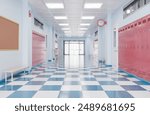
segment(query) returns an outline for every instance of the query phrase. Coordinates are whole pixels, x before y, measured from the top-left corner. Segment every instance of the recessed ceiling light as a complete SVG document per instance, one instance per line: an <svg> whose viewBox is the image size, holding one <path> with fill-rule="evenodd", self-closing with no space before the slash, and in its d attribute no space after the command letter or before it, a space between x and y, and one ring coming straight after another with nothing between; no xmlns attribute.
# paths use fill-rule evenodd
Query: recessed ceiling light
<svg viewBox="0 0 150 115"><path fill-rule="evenodd" d="M85 33L85 31L81 31L78 33Z"/></svg>
<svg viewBox="0 0 150 115"><path fill-rule="evenodd" d="M87 30L89 28L80 28L80 30Z"/></svg>
<svg viewBox="0 0 150 115"><path fill-rule="evenodd" d="M91 24L87 23L81 23L80 26L89 26Z"/></svg>
<svg viewBox="0 0 150 115"><path fill-rule="evenodd" d="M70 30L70 28L62 28L62 30Z"/></svg>
<svg viewBox="0 0 150 115"><path fill-rule="evenodd" d="M71 31L64 31L64 33L71 33Z"/></svg>
<svg viewBox="0 0 150 115"><path fill-rule="evenodd" d="M64 20L68 18L65 16L54 16L54 19L60 20Z"/></svg>
<svg viewBox="0 0 150 115"><path fill-rule="evenodd" d="M69 24L67 23L60 23L59 26L69 26Z"/></svg>
<svg viewBox="0 0 150 115"><path fill-rule="evenodd" d="M46 6L50 9L64 9L64 4L62 3L46 3Z"/></svg>
<svg viewBox="0 0 150 115"><path fill-rule="evenodd" d="M84 8L87 9L100 9L102 7L103 3L85 3Z"/></svg>
<svg viewBox="0 0 150 115"><path fill-rule="evenodd" d="M94 16L82 16L81 19L86 20L91 20L95 18Z"/></svg>

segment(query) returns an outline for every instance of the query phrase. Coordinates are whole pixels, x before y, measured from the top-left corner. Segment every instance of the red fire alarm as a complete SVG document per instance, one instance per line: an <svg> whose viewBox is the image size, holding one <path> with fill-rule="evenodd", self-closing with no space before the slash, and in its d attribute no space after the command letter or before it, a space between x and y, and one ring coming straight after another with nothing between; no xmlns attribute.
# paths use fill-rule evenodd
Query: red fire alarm
<svg viewBox="0 0 150 115"><path fill-rule="evenodd" d="M31 11L29 9L29 17L32 17Z"/></svg>

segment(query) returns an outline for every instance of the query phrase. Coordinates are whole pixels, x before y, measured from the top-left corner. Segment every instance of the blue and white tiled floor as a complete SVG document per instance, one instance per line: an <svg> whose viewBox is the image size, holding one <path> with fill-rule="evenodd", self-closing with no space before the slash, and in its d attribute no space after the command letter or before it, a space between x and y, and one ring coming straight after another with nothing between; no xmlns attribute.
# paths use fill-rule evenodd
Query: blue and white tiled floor
<svg viewBox="0 0 150 115"><path fill-rule="evenodd" d="M113 69L109 67L107 68L93 68L75 69L53 68L41 66L35 68L30 74L26 75L21 75L15 78L13 82L9 82L6 84L0 84L0 98L150 98L150 83L137 78L120 71L121 72L117 72Z"/></svg>

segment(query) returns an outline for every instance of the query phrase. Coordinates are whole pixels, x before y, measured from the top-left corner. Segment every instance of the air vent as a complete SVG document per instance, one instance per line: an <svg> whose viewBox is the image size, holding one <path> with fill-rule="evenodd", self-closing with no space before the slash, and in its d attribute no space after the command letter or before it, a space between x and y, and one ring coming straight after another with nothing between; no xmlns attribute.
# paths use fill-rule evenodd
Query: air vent
<svg viewBox="0 0 150 115"><path fill-rule="evenodd" d="M44 24L38 20L39 19L34 18L34 25L40 28L41 29L43 29Z"/></svg>
<svg viewBox="0 0 150 115"><path fill-rule="evenodd" d="M141 25L141 22L138 22L138 25Z"/></svg>

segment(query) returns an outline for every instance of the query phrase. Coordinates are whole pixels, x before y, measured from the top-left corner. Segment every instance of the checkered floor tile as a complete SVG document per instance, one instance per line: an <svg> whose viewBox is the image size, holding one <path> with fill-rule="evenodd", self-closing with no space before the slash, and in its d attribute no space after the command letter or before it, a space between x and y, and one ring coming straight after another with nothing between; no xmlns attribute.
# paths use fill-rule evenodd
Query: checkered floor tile
<svg viewBox="0 0 150 115"><path fill-rule="evenodd" d="M0 98L150 98L150 83L147 81L145 81L133 76L131 76L126 73L115 71L115 69L109 67L103 68L93 68L71 69L60 68L52 67L54 68L48 67L44 67L42 64L41 66L34 68L30 74L26 75L18 75L18 77L15 77L13 82L9 82L6 84L0 84Z"/></svg>

